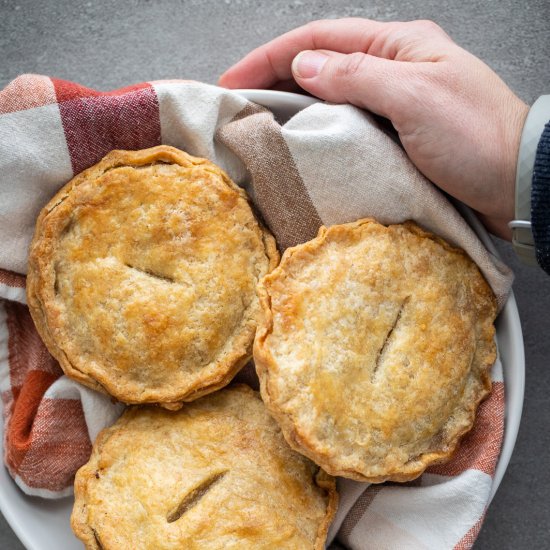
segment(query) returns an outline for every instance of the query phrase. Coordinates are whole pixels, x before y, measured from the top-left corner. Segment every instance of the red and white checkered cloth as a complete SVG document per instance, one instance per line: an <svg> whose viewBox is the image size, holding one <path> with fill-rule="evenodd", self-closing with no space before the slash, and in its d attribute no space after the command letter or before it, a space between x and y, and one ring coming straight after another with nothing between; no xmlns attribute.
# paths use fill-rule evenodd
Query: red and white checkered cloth
<svg viewBox="0 0 550 550"><path fill-rule="evenodd" d="M143 83L104 94L75 84L42 76L23 75L0 92L0 390L4 409L5 435L3 443L5 465L21 489L28 494L54 498L69 494L76 469L88 459L92 442L101 428L114 422L123 407L65 377L40 340L25 305L25 279L28 247L38 212L54 193L76 173L96 163L111 149L140 149L164 143L210 159L225 168L233 179L247 188L282 248L313 238L320 224L330 225L372 215L384 223L414 220L466 250L482 270L502 306L511 287L511 272L485 250L472 231L445 198L417 172L400 148L377 125L368 114L348 105L315 104L280 126L269 113L232 92L190 81L166 81ZM447 465L434 467L417 480L407 484L370 485L340 479L341 505L329 536L354 549L470 548L481 526L502 441L504 408L504 391L501 366L498 360L493 370L493 394L481 405L474 430L468 435L455 459Z"/></svg>

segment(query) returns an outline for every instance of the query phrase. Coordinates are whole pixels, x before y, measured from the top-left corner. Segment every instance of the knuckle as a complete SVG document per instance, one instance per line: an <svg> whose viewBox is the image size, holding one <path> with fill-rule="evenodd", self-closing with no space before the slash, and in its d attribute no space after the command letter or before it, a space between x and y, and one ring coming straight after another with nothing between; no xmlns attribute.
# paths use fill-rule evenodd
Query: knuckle
<svg viewBox="0 0 550 550"><path fill-rule="evenodd" d="M327 24L327 20L323 19L319 19L321 20L317 20L311 21L304 25L304 29L308 30L309 31L314 35L323 30L324 30Z"/></svg>
<svg viewBox="0 0 550 550"><path fill-rule="evenodd" d="M427 19L423 19L418 21L419 26L420 26L425 29L432 30L440 30L441 28L439 25L432 20Z"/></svg>
<svg viewBox="0 0 550 550"><path fill-rule="evenodd" d="M328 20L323 19L312 21L304 25L303 29L305 32L306 36L309 36L312 44L312 49L318 49L323 42L324 41L324 37L327 33L328 25Z"/></svg>
<svg viewBox="0 0 550 550"><path fill-rule="evenodd" d="M424 33L437 34L442 35L446 35L446 34L442 27L432 20L424 19L425 20L420 20L416 22L418 29Z"/></svg>
<svg viewBox="0 0 550 550"><path fill-rule="evenodd" d="M365 69L366 59L366 55L360 52L357 52L346 55L338 65L335 71L335 78L343 80L352 80L362 74Z"/></svg>

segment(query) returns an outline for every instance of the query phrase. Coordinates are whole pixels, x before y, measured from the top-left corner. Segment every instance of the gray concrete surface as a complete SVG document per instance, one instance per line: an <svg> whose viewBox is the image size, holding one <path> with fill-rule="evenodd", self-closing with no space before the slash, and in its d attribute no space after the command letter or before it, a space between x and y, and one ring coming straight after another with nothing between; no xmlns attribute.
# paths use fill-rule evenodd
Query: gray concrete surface
<svg viewBox="0 0 550 550"><path fill-rule="evenodd" d="M550 93L550 4L549 0L500 1L404 0L292 1L285 0L165 1L99 2L76 0L29 2L0 0L0 87L23 72L40 73L76 81L91 87L106 90L140 81L165 78L188 78L214 83L220 73L252 48L290 29L313 19L346 16L357 16L389 20L434 19L459 43L487 62L525 102L533 102L542 92ZM526 346L527 378L523 420L516 448L509 469L488 513L486 521L476 545L477 549L531 549L550 548L550 338L550 278L539 270L520 265L507 243L498 242L498 247L517 276L514 287L522 320ZM0 549L15 550L23 548L0 515Z"/></svg>

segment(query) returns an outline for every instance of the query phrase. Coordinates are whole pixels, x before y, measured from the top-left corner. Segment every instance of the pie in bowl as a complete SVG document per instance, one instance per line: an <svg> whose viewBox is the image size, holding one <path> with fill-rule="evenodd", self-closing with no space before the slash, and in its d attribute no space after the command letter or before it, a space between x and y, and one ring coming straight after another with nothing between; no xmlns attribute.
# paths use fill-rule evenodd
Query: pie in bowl
<svg viewBox="0 0 550 550"><path fill-rule="evenodd" d="M149 406L129 408L115 424L101 432L94 445L90 461L78 471L75 481L75 501L71 522L74 532L83 542L87 550L124 550L138 548L145 550L192 549L202 550L227 549L269 549L322 550L337 503L335 481L312 462L290 448L256 392L244 385L235 385L189 403L176 412Z"/></svg>
<svg viewBox="0 0 550 550"><path fill-rule="evenodd" d="M257 281L277 264L279 258L274 239L256 219L246 195L221 169L206 159L196 158L167 145L144 150L110 152L103 160L74 178L45 206L38 219L30 251L27 290L29 308L42 340L68 376L96 390L101 390L126 403L159 403L169 409L225 386L251 356L253 339L261 311L256 292Z"/></svg>
<svg viewBox="0 0 550 550"><path fill-rule="evenodd" d="M259 282L259 294L265 317L256 334L254 354L263 400L280 425L289 444L331 474L376 483L388 480L404 482L418 477L429 465L446 461L452 456L462 436L471 429L479 402L491 392L490 369L496 357L494 320L497 312L494 294L472 260L461 250L455 248L411 222L386 227L369 218L352 223L321 228L316 239L286 250L279 266Z"/></svg>

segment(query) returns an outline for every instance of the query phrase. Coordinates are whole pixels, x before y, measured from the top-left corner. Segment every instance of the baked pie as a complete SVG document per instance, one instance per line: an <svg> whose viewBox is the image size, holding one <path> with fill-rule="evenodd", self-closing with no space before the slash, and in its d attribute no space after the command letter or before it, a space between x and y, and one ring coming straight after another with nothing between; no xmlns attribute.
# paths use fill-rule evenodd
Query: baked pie
<svg viewBox="0 0 550 550"><path fill-rule="evenodd" d="M370 219L320 229L316 239L286 250L279 266L259 283L259 294L265 317L257 332L253 353L264 400L290 445L325 469L328 473L367 482L407 481L419 476L429 465L450 459L462 436L471 429L479 402L491 392L490 369L495 360L494 325L496 303L493 293L473 261L463 252L410 222L386 227Z"/></svg>
<svg viewBox="0 0 550 550"><path fill-rule="evenodd" d="M317 466L288 446L278 426L268 413L258 394L245 385L235 385L185 405L178 411L169 411L156 407L130 407L113 426L102 431L95 442L90 461L78 471L75 481L75 501L71 522L73 530L89 550L127 550L133 548L148 550L179 549L271 549L322 550L337 503L335 481Z"/></svg>
<svg viewBox="0 0 550 550"><path fill-rule="evenodd" d="M256 220L246 195L222 170L208 160L193 157L168 145L139 151L115 151L65 185L40 213L30 251L27 285L28 304L37 328L46 345L68 376L94 389L101 390L126 403L159 403L169 409L225 386L251 356L253 338L261 312L255 288L258 280L275 266L279 260L274 239Z"/></svg>

